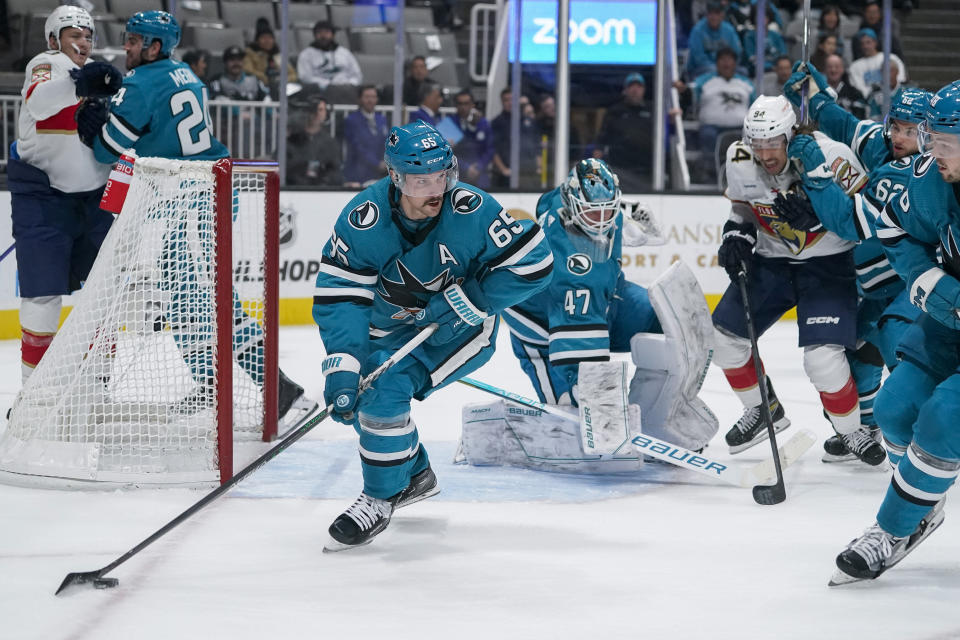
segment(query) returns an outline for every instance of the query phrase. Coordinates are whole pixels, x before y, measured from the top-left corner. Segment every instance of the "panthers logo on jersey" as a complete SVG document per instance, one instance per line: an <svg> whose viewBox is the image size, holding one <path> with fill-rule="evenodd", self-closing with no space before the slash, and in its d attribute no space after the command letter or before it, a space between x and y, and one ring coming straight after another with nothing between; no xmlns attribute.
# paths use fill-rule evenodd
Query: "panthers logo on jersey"
<svg viewBox="0 0 960 640"><path fill-rule="evenodd" d="M377 222L379 218L379 209L376 204L369 200L354 208L348 215L348 220L350 225L359 231L373 227Z"/></svg>
<svg viewBox="0 0 960 640"><path fill-rule="evenodd" d="M592 261L586 254L580 253L573 254L568 257L566 263L567 268L570 273L581 276L590 272L592 268Z"/></svg>
<svg viewBox="0 0 960 640"><path fill-rule="evenodd" d="M469 214L479 209L483 202L483 198L475 192L462 188L457 188L452 193L450 199L451 205L456 212L462 214Z"/></svg>

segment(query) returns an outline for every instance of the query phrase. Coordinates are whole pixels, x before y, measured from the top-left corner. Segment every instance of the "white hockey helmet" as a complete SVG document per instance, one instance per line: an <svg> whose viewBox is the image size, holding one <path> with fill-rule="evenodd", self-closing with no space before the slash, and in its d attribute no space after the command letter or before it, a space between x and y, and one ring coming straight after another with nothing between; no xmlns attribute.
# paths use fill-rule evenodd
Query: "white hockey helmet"
<svg viewBox="0 0 960 640"><path fill-rule="evenodd" d="M743 132L743 142L748 145L752 145L754 140L771 140L783 135L788 145L793 135L793 128L796 123L796 115L789 101L783 96L767 96L761 95L752 103L744 119Z"/></svg>
<svg viewBox="0 0 960 640"><path fill-rule="evenodd" d="M49 37L53 36L59 49L60 41L59 36L62 29L72 27L89 29L93 36L95 29L94 20L90 14L82 7L70 5L61 5L52 11L45 22L44 29L45 38L44 43L45 48L49 46Z"/></svg>

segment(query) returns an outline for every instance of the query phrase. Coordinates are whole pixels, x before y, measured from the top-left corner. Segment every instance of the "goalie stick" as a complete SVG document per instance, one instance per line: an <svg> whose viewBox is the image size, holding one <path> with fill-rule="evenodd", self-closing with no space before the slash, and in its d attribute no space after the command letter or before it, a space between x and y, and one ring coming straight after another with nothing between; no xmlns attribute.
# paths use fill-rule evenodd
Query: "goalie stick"
<svg viewBox="0 0 960 640"><path fill-rule="evenodd" d="M746 466L735 463L717 461L705 455L672 444L649 435L638 434L631 440L638 452L685 469L702 474L729 484L745 488L751 488L761 483L769 481L777 475L772 459ZM579 424L580 418L563 410L468 377L460 378L460 383L522 405L561 417ZM815 442L815 434L806 428L797 433L778 450L781 462L781 467L785 467L799 459Z"/></svg>
<svg viewBox="0 0 960 640"><path fill-rule="evenodd" d="M55 593L59 595L71 586L90 583L96 588L110 588L119 585L118 578L103 577L228 491L263 465L274 458L307 433L328 416L333 410L332 403L314 417L296 429L235 475L227 482L216 488L141 542L106 566L94 571L68 573ZM365 390L388 369L406 356L435 332L438 325L432 323L422 330L376 369L361 381L359 388L360 394Z"/></svg>

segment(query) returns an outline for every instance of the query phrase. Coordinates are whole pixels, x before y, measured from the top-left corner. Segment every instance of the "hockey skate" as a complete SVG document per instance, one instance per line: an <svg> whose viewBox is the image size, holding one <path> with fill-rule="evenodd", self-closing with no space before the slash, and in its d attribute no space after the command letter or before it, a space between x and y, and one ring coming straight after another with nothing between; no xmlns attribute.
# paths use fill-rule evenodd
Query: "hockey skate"
<svg viewBox="0 0 960 640"><path fill-rule="evenodd" d="M319 407L318 403L305 396L303 388L291 380L280 369L279 374L278 407L278 435L281 437L290 431L302 425Z"/></svg>
<svg viewBox="0 0 960 640"><path fill-rule="evenodd" d="M824 441L824 453L821 460L826 463L849 461L858 459L871 466L880 466L887 457L882 445L882 436L878 427L872 426L864 426L855 433L844 436L837 434ZM849 440L853 443L853 447L847 445Z"/></svg>
<svg viewBox="0 0 960 640"><path fill-rule="evenodd" d="M725 439L730 448L730 453L735 454L753 446L768 439L769 435L762 417L761 406L746 408L740 420L726 433ZM770 411L775 431L778 433L791 425L790 420L785 416L785 412L775 393L768 376L766 380L770 405Z"/></svg>
<svg viewBox="0 0 960 640"><path fill-rule="evenodd" d="M876 523L867 528L861 536L853 541L836 558L837 571L830 580L829 586L837 586L865 580L874 579L898 563L941 525L945 516L943 509L945 498L941 498L920 523L913 533L905 537L895 537L884 530Z"/></svg>
<svg viewBox="0 0 960 640"><path fill-rule="evenodd" d="M429 465L427 468L412 477L408 486L389 500L393 505L394 510L407 506L431 497L439 493L440 489L437 483L437 478Z"/></svg>
<svg viewBox="0 0 960 640"><path fill-rule="evenodd" d="M336 552L369 544L373 539L386 528L390 521L395 506L390 500L376 499L362 492L357 500L344 512L335 519L328 531L331 537L324 547L323 552Z"/></svg>

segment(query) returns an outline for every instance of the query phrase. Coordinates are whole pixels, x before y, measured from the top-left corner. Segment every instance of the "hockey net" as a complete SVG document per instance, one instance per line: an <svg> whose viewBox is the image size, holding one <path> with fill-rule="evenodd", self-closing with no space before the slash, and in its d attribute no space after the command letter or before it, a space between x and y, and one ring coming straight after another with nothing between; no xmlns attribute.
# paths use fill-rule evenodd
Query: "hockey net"
<svg viewBox="0 0 960 640"><path fill-rule="evenodd" d="M206 485L231 478L233 440L270 439L276 435L277 178L274 165L222 161L208 162L139 158L122 210L112 227L85 284L76 295L73 310L14 403L6 430L0 438L0 479L21 484L72 487L119 485Z"/></svg>

